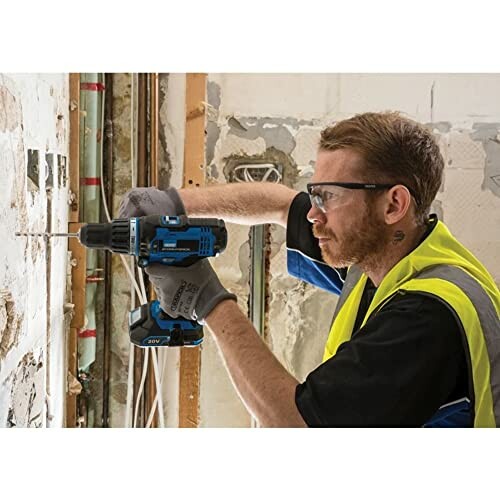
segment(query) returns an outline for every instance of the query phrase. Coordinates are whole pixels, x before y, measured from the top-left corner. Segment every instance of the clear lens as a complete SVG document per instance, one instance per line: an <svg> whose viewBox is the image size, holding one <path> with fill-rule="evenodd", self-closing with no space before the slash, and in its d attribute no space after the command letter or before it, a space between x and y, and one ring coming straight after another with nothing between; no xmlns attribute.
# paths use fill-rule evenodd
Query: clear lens
<svg viewBox="0 0 500 500"><path fill-rule="evenodd" d="M323 187L317 186L312 188L310 195L311 203L324 212L329 210L340 203L344 195L348 190L348 189L338 186L331 186Z"/></svg>

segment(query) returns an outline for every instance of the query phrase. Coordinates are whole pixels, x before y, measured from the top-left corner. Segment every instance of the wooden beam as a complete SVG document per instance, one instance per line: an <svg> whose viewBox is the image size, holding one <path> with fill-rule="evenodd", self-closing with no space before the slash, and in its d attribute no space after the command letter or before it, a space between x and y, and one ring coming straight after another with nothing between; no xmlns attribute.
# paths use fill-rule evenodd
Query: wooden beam
<svg viewBox="0 0 500 500"><path fill-rule="evenodd" d="M158 161L158 124L159 118L158 95L158 73L153 73L149 75L150 84L149 103L150 126L149 143L150 158L149 183L150 186L158 186L158 172L159 168ZM149 415L153 406L157 390L153 364L153 356L149 356L149 364L147 378L147 385L145 393L146 399L146 415ZM158 406L157 405L154 415L151 426L155 428L159 426ZM154 300L157 298L153 287L149 288L149 301ZM159 349L152 347L157 351L158 355ZM157 357L159 361L159 355Z"/></svg>
<svg viewBox="0 0 500 500"><path fill-rule="evenodd" d="M74 305L74 314L71 321L67 346L67 370L65 427L76 427L78 414L77 409L78 380L77 382L78 370L77 331L84 326L85 300L86 254L85 248L74 238L70 238L68 242L68 248L76 265L71 268L72 282L72 301ZM79 229L80 195L80 173L79 162L80 140L80 73L70 73L69 78L69 140L69 160L68 164L69 174L70 202L68 232L75 232Z"/></svg>
<svg viewBox="0 0 500 500"><path fill-rule="evenodd" d="M67 362L67 367L66 398L65 427L69 428L73 428L77 427L77 391L73 390L77 382L77 372L78 368L77 363L77 328L70 328L67 344L68 357Z"/></svg>
<svg viewBox="0 0 500 500"><path fill-rule="evenodd" d="M206 112L204 102L206 102L206 89L207 81L206 74L186 74L186 117L184 155L184 176L183 187L196 187L205 185L205 132ZM179 427L198 427L199 421L199 401L200 383L201 351L199 347L182 348L180 352L179 414Z"/></svg>
<svg viewBox="0 0 500 500"><path fill-rule="evenodd" d="M78 373L78 364L77 335L78 329L84 327L85 319L86 266L86 248L75 238L69 238L68 247L75 265L72 265L71 271L72 279L72 302L74 305L74 313L70 325L69 339L67 345L67 364L68 370L67 379L66 402L66 427L77 427L77 397L78 393L73 388L77 381ZM79 223L69 223L68 228L68 232L77 232L82 225Z"/></svg>
<svg viewBox="0 0 500 500"><path fill-rule="evenodd" d="M148 131L147 114L148 110L147 93L147 73L138 73L138 80L137 121L138 119L137 132L138 136L137 143L137 186L142 187L148 186L148 176L147 172L148 158Z"/></svg>
<svg viewBox="0 0 500 500"><path fill-rule="evenodd" d="M72 258L76 263L72 267L72 302L74 305L74 314L71 323L71 328L83 328L85 321L85 302L86 280L86 248L79 242L77 238L69 238L68 245L68 250L71 252ZM80 223L69 223L68 228L68 232L78 232L82 224Z"/></svg>
<svg viewBox="0 0 500 500"><path fill-rule="evenodd" d="M71 200L70 206L69 217L70 222L79 222L79 202L80 180L79 164L80 124L80 74L71 73L69 77L69 86L70 98L69 115L70 127L69 136L70 140L69 145L69 180Z"/></svg>
<svg viewBox="0 0 500 500"><path fill-rule="evenodd" d="M184 160L184 176L183 187L192 187L203 186L205 182L205 140L206 112L205 108L206 96L206 74L186 74L186 118L185 137Z"/></svg>

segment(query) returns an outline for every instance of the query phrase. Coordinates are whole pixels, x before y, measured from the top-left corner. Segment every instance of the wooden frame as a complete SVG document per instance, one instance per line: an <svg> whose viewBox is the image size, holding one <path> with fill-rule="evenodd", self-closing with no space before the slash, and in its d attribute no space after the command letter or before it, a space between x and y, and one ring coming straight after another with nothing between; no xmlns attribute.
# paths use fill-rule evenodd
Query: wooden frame
<svg viewBox="0 0 500 500"><path fill-rule="evenodd" d="M207 74L186 74L186 120L184 154L184 176L183 187L192 187L203 186L205 182L205 127L206 115L205 110ZM180 350L179 411L179 427L198 427L199 421L199 403L200 383L201 351L199 347L185 348Z"/></svg>
<svg viewBox="0 0 500 500"><path fill-rule="evenodd" d="M71 321L67 349L67 367L66 408L65 423L66 427L77 427L77 394L70 390L71 382L77 379L78 373L77 342L77 335L78 329L84 326L85 316L86 250L75 238L69 238L68 248L75 262L71 272L72 278L72 301L74 305L74 314ZM68 232L77 232L80 227L79 219L80 199L80 171L79 167L80 133L80 74L71 73L69 77L70 103L69 109L70 127L69 160L69 184L71 197Z"/></svg>

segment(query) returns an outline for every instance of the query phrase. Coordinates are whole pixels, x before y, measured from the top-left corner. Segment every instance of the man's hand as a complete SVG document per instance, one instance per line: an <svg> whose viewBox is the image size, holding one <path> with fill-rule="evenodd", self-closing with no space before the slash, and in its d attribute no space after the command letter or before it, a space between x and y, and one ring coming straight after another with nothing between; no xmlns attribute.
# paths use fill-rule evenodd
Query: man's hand
<svg viewBox="0 0 500 500"><path fill-rule="evenodd" d="M170 316L174 318L180 316L202 323L205 318L220 301L227 299L236 300L236 296L225 289L222 285L207 259L203 259L188 267L179 267L154 264L148 266L145 270L154 286L162 309Z"/></svg>
<svg viewBox="0 0 500 500"><path fill-rule="evenodd" d="M182 201L176 189L171 187L164 191L153 187L144 188L144 187L130 189L122 199L119 210L119 218L132 217L137 217L149 215L166 215L173 216L187 214Z"/></svg>

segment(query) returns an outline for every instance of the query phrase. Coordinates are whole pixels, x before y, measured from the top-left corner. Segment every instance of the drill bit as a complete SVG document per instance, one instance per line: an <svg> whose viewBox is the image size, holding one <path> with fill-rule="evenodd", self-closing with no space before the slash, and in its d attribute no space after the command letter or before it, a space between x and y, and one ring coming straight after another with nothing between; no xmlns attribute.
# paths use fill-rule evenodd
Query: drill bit
<svg viewBox="0 0 500 500"><path fill-rule="evenodd" d="M18 236L27 236L48 237L79 237L79 233L50 233L22 232L16 232L15 235Z"/></svg>

